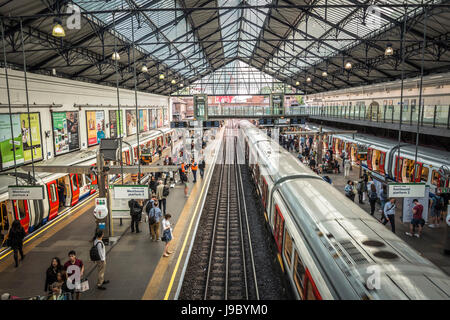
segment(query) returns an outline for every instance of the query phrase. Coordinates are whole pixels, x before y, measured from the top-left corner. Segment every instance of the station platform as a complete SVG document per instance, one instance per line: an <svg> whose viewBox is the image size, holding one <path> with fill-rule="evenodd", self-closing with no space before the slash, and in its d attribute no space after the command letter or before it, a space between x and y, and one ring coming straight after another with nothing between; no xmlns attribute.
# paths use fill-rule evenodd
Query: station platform
<svg viewBox="0 0 450 320"><path fill-rule="evenodd" d="M442 221L439 228L429 228L427 223L424 227L421 238L411 237L407 236L404 232L409 232L409 223L403 223L401 219L400 219L402 211L402 201L397 201L397 207L395 217L396 235L417 251L424 257L431 261L443 270L446 274L450 275L450 256L443 254L443 240L444 242L446 224ZM332 185L336 188L343 194L345 195L344 188L348 180L355 181L355 185L359 179L360 171L360 166L353 166L349 177L344 177L344 173L342 161L338 159L340 164L341 172L340 174L324 174L321 176L328 175L332 180ZM358 198L356 195L355 202L370 215L370 205L368 200L365 200L363 204L358 203ZM377 202L374 216L377 220L381 220L382 214L379 210L381 209L379 204ZM391 228L390 223L386 224L386 228L390 230Z"/></svg>
<svg viewBox="0 0 450 320"><path fill-rule="evenodd" d="M71 210L70 214L53 226L37 234L24 244L25 259L19 263L19 267L15 269L12 254L0 256L0 292L23 298L45 295L44 287L46 271L53 257L59 257L63 265L68 259L68 252L74 249L85 266L85 273L83 277L89 280L90 290L80 294L80 300L115 300L164 299L168 287L173 287L171 297L175 295L175 282L173 268L182 272L181 258L187 256L186 244L188 239L184 237L187 229L193 232L193 211L198 209L199 194L203 194L208 184L207 179L211 176L213 167L209 161L215 158L216 145L221 143L222 130L204 151L206 166L204 180L197 173L197 183L193 185L193 176L189 173L188 198L184 194L184 184L178 182L167 198L167 212L172 215L171 223L173 228L174 238L171 242L170 249L174 254L167 258L162 257L165 243L161 241L155 242L151 241L148 224L143 220L139 225L140 233L130 233L130 219L123 219L122 225L115 219L113 225L113 236L119 238L116 242L106 247L106 266L105 279L110 280L106 290L102 291L96 288L97 276L96 265L90 261L89 254L95 230L95 220L93 214L95 194ZM164 157L171 149L166 149L163 153Z"/></svg>

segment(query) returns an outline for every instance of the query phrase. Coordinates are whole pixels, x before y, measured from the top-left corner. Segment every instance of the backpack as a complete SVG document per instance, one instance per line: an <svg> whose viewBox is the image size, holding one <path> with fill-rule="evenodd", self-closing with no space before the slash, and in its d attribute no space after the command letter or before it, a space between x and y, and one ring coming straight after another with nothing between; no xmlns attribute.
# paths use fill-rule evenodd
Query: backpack
<svg viewBox="0 0 450 320"><path fill-rule="evenodd" d="M443 210L444 206L444 202L442 197L441 196L437 196L436 199L437 202L435 206L435 209L439 211Z"/></svg>
<svg viewBox="0 0 450 320"><path fill-rule="evenodd" d="M90 257L91 261L99 261L101 260L100 255L98 249L96 245L93 245L90 250Z"/></svg>
<svg viewBox="0 0 450 320"><path fill-rule="evenodd" d="M356 188L358 192L361 192L363 187L363 184L360 182L358 182Z"/></svg>
<svg viewBox="0 0 450 320"><path fill-rule="evenodd" d="M155 215L156 211L155 208L152 208L149 213L149 224L152 225L156 223L156 219Z"/></svg>
<svg viewBox="0 0 450 320"><path fill-rule="evenodd" d="M166 186L164 186L163 191L163 196L166 197L169 195L170 191L168 187Z"/></svg>
<svg viewBox="0 0 450 320"><path fill-rule="evenodd" d="M152 201L150 200L148 200L145 206L145 209L144 209L147 214L149 214L149 213L153 206L152 205Z"/></svg>
<svg viewBox="0 0 450 320"><path fill-rule="evenodd" d="M371 192L373 191L369 192L369 199L372 200L376 200L378 197L376 192Z"/></svg>

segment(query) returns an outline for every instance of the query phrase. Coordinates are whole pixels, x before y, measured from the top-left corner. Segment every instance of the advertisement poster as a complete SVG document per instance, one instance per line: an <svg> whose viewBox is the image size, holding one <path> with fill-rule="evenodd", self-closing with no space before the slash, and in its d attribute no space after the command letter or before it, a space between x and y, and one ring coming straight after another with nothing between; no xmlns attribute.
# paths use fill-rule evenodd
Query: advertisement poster
<svg viewBox="0 0 450 320"><path fill-rule="evenodd" d="M54 139L55 151L55 155L59 155L75 150L79 149L79 117L78 112L53 112L52 115L53 125Z"/></svg>
<svg viewBox="0 0 450 320"><path fill-rule="evenodd" d="M87 130L88 142L88 146L91 146L99 144L101 139L106 138L105 131L105 118L104 111L86 111Z"/></svg>
<svg viewBox="0 0 450 320"><path fill-rule="evenodd" d="M15 153L16 164L23 164L24 160L21 132L20 123L20 116L17 114L12 114L13 134L14 139L11 139L11 125L10 118L9 114L0 114L0 137L1 159L1 168L4 169L14 166L14 151Z"/></svg>
<svg viewBox="0 0 450 320"><path fill-rule="evenodd" d="M137 128L136 115L136 111L134 110L126 110L126 122L127 136L131 135L136 134L137 131L136 126Z"/></svg>
<svg viewBox="0 0 450 320"><path fill-rule="evenodd" d="M24 113L20 115L22 142L24 161L29 162L43 159L42 158L41 134L40 123L39 113L30 113L30 115Z"/></svg>
<svg viewBox="0 0 450 320"><path fill-rule="evenodd" d="M409 198L405 197L404 199L403 197L403 223L407 223L411 222L413 215L413 214L412 210L415 205L412 201L414 200L414 197ZM423 205L424 209L423 210L422 217L426 222L428 219L429 199L429 195L430 189L428 185L425 190L425 197L419 198L416 199Z"/></svg>
<svg viewBox="0 0 450 320"><path fill-rule="evenodd" d="M109 113L110 133L110 137L112 138L116 138L121 137L123 136L123 132L122 121L121 116L122 112L120 112L120 115L118 110L110 110Z"/></svg>
<svg viewBox="0 0 450 320"><path fill-rule="evenodd" d="M163 118L162 111L160 108L158 111L158 128L162 127L163 125Z"/></svg>
<svg viewBox="0 0 450 320"><path fill-rule="evenodd" d="M154 129L156 128L156 111L155 109L151 109L150 112L150 120L151 128Z"/></svg>
<svg viewBox="0 0 450 320"><path fill-rule="evenodd" d="M147 116L148 110L141 109L140 111L139 109L139 126L140 132L147 131L149 130L148 121L148 114Z"/></svg>

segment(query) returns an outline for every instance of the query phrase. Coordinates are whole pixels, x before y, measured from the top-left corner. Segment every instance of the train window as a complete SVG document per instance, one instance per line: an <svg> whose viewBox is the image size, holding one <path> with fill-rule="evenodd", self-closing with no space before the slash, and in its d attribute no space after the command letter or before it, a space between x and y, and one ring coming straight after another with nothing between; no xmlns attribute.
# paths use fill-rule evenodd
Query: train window
<svg viewBox="0 0 450 320"><path fill-rule="evenodd" d="M308 281L306 288L306 300L317 300L317 299L314 293L313 288L313 287L310 281Z"/></svg>
<svg viewBox="0 0 450 320"><path fill-rule="evenodd" d="M16 202L18 214L19 220L21 220L25 218L26 216L25 201L27 200L17 200Z"/></svg>
<svg viewBox="0 0 450 320"><path fill-rule="evenodd" d="M56 184L52 183L51 185L50 183L50 194L51 202L53 203L57 201L57 195L56 188Z"/></svg>
<svg viewBox="0 0 450 320"><path fill-rule="evenodd" d="M79 183L80 188L84 187L85 185L85 181L82 177L82 176L80 176ZM86 175L82 175L84 176Z"/></svg>
<svg viewBox="0 0 450 320"><path fill-rule="evenodd" d="M303 298L303 282L305 273L305 269L303 264L301 261L297 251L295 249L294 252L294 267L293 271L294 281L301 298Z"/></svg>
<svg viewBox="0 0 450 320"><path fill-rule="evenodd" d="M291 266L292 254L292 249L293 245L292 243L292 239L290 235L288 230L286 228L285 237L284 246L284 250L285 256L289 266Z"/></svg>
<svg viewBox="0 0 450 320"><path fill-rule="evenodd" d="M72 175L71 177L73 189L73 191L76 191L78 189L77 182L76 174Z"/></svg>
<svg viewBox="0 0 450 320"><path fill-rule="evenodd" d="M422 167L421 178L421 182L427 182L428 180L429 172L429 168L424 166Z"/></svg>
<svg viewBox="0 0 450 320"><path fill-rule="evenodd" d="M431 183L436 186L439 187L440 187L440 177L441 177L439 173L435 170L432 171L432 176Z"/></svg>

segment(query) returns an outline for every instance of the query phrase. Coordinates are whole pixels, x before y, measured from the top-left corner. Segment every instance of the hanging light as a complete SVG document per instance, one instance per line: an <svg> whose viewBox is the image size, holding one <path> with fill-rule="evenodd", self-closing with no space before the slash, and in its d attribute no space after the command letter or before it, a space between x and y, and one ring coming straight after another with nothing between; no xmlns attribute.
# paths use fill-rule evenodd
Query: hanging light
<svg viewBox="0 0 450 320"><path fill-rule="evenodd" d="M62 22L59 18L55 18L54 21L54 25L52 31L52 35L55 37L65 37L65 31L63 27L62 26Z"/></svg>
<svg viewBox="0 0 450 320"><path fill-rule="evenodd" d="M296 83L296 86L299 86L300 84L300 82L298 80Z"/></svg>
<svg viewBox="0 0 450 320"><path fill-rule="evenodd" d="M148 69L146 65L144 64L141 69L141 72L146 73L148 72Z"/></svg>
<svg viewBox="0 0 450 320"><path fill-rule="evenodd" d="M120 56L119 53L114 51L112 54L111 59L114 61L118 61L120 60Z"/></svg>
<svg viewBox="0 0 450 320"><path fill-rule="evenodd" d="M164 80L165 77L164 74L161 73L159 76L160 81L161 80Z"/></svg>
<svg viewBox="0 0 450 320"><path fill-rule="evenodd" d="M323 77L327 77L328 75L326 71L325 70L322 74Z"/></svg>
<svg viewBox="0 0 450 320"><path fill-rule="evenodd" d="M176 84L176 80L174 79L172 79L171 84L175 85Z"/></svg>
<svg viewBox="0 0 450 320"><path fill-rule="evenodd" d="M180 87L184 87L184 84L182 83L179 84Z"/></svg>
<svg viewBox="0 0 450 320"><path fill-rule="evenodd" d="M346 61L345 68L347 70L353 69L352 68L352 64L349 60L347 63Z"/></svg>
<svg viewBox="0 0 450 320"><path fill-rule="evenodd" d="M392 44L388 43L390 44L387 44L387 46L385 50L385 56L392 56L394 53L394 51L392 47Z"/></svg>
<svg viewBox="0 0 450 320"><path fill-rule="evenodd" d="M307 77L306 81L309 82L311 82L311 77Z"/></svg>

